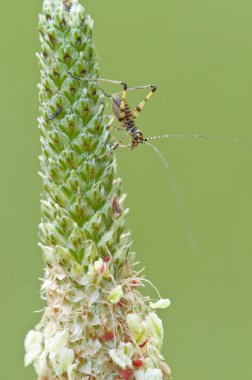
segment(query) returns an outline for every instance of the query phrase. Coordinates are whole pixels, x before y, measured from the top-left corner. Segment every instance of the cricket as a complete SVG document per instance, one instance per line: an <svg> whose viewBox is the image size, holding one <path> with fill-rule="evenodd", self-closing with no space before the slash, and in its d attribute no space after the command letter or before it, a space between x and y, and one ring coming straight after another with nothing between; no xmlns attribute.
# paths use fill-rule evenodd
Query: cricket
<svg viewBox="0 0 252 380"><path fill-rule="evenodd" d="M234 138L219 137L213 136L208 136L201 134L177 134L171 133L169 134L145 137L141 130L137 128L136 120L148 101L157 91L157 86L153 84L141 85L133 87L128 87L127 83L123 81L108 79L104 79L97 77L91 77L83 78L75 75L69 71L66 73L76 80L87 82L97 82L109 84L113 84L122 86L122 90L118 92L110 94L106 93L101 86L100 89L105 96L111 99L112 103L112 110L115 117L119 124L119 127L114 127L112 126L106 127L110 130L117 130L124 132L123 136L119 141L115 141L111 148L111 152L119 147L128 148L132 151L141 144L150 147L159 157L165 167L168 179L174 194L181 220L184 225L189 245L194 252L197 250L193 235L191 231L190 223L179 191L171 168L167 160L157 147L150 142L151 140L179 138L180 139L206 139L219 142L252 145L252 141L247 141ZM149 89L149 91L142 101L139 103L132 109L126 99L128 92ZM58 105L56 112L51 115L47 121L51 121L59 116L62 111L62 106ZM130 142L127 146L122 144L126 136L130 136Z"/></svg>
<svg viewBox="0 0 252 380"><path fill-rule="evenodd" d="M183 202L170 166L167 160L156 146L150 143L150 141L164 138L169 139L174 138L185 139L205 139L227 143L234 143L252 145L252 142L233 138L209 136L201 134L169 134L145 137L141 130L137 128L136 120L148 101L157 91L157 86L153 84L141 85L133 87L128 87L127 83L123 81L108 79L103 79L98 77L82 78L75 75L69 71L68 74L75 80L87 82L98 82L118 85L122 86L122 90L108 95L101 86L100 89L106 97L110 98L112 102L112 111L119 124L119 127L108 126L110 130L118 130L124 132L123 136L119 141L115 142L111 149L114 150L120 147L128 148L133 151L140 144L149 146L159 156L165 167L170 185L171 185L175 198L182 223L184 224L187 235L187 239L192 251L196 252L197 250L190 224ZM145 89L149 89L149 91L142 101L139 103L132 109L126 99L128 93L137 90L143 90ZM127 146L122 144L126 136L130 136L130 142ZM57 111L53 116L57 117Z"/></svg>
<svg viewBox="0 0 252 380"><path fill-rule="evenodd" d="M154 95L157 90L157 86L149 84L145 85L141 85L129 88L126 82L122 81L98 78L82 78L75 75L70 72L67 73L73 78L80 81L95 82L100 82L119 85L123 86L122 91L108 95L101 87L101 90L105 96L112 99L112 110L121 127L119 128L110 128L113 129L125 131L124 136L111 148L114 150L119 147L127 147L133 150L140 144L144 144L159 152L159 157L161 154L156 147L152 145L149 141L164 138L186 138L197 139L201 138L206 139L224 142L252 145L252 142L231 138L208 136L200 134L190 134L186 135L178 134L168 134L155 136L145 137L140 129L137 128L135 120L143 109L149 99ZM131 109L126 99L127 93L131 91L140 90L144 89L150 89L149 93L144 98L134 109ZM131 139L129 145L122 145L123 140L128 134ZM52 116L57 116L57 111L56 113ZM162 158L163 162L164 158Z"/></svg>

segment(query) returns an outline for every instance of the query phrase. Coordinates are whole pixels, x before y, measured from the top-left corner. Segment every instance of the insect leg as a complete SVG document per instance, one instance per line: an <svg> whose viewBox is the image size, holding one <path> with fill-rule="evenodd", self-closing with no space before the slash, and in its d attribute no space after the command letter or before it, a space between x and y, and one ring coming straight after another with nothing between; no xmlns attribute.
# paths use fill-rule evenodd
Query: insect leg
<svg viewBox="0 0 252 380"><path fill-rule="evenodd" d="M84 77L86 78L79 77L73 74L69 71L67 73L74 79L80 80L83 81L97 82L100 81L108 83L120 84L122 83L121 81L106 79L101 78L97 77Z"/></svg>
<svg viewBox="0 0 252 380"><path fill-rule="evenodd" d="M109 125L105 128L108 130L113 131L121 131L125 129L121 127L114 127L113 125Z"/></svg>
<svg viewBox="0 0 252 380"><path fill-rule="evenodd" d="M121 98L120 109L120 115L118 121L119 119L119 122L123 123L125 120L125 105L126 105L125 101L127 93L127 88L128 88L126 83L125 82L121 82L121 83L123 86L123 90Z"/></svg>
<svg viewBox="0 0 252 380"><path fill-rule="evenodd" d="M102 82L107 83L120 85L124 85L124 82L122 81L114 80L110 79L106 79L97 77L84 77L86 78L79 77L73 74L69 71L67 73L74 79L81 80L79 81L96 82ZM111 96L110 95L105 93L105 92L103 93L107 96ZM121 91L120 92L121 94Z"/></svg>
<svg viewBox="0 0 252 380"><path fill-rule="evenodd" d="M127 131L120 140L113 145L111 149L114 150L119 147L122 147L122 145L121 145L125 137L129 134L128 131Z"/></svg>
<svg viewBox="0 0 252 380"><path fill-rule="evenodd" d="M144 86L140 86L130 89L132 90L142 88L151 88L151 90L145 97L143 101L142 101L136 106L134 111L133 112L133 118L136 118L142 110L144 107L146 103L155 92L156 92L157 88L155 85L148 85Z"/></svg>
<svg viewBox="0 0 252 380"><path fill-rule="evenodd" d="M91 77L83 78L77 76L68 71L68 74L74 79L90 82L101 82L108 83L112 84L123 85L123 90L122 92L120 91L119 93L122 93L122 101L120 106L121 114L120 118L123 120L124 120L125 114L125 100L127 92L127 88L128 88L126 83L122 81L107 79L95 77ZM110 97L111 97L116 94L107 94L102 88L101 90L105 96ZM143 86L138 86L139 88Z"/></svg>

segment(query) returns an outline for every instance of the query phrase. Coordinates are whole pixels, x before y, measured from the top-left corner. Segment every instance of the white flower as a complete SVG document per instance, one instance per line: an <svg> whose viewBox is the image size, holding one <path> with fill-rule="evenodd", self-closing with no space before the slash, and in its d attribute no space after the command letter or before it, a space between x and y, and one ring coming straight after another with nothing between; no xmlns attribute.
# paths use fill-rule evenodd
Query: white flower
<svg viewBox="0 0 252 380"><path fill-rule="evenodd" d="M55 333L55 326L54 326L52 321L51 321L49 322L48 322L43 331L44 341L45 341L45 345L47 348L48 342ZM49 308L47 308L46 312L46 316L50 315L49 314Z"/></svg>
<svg viewBox="0 0 252 380"><path fill-rule="evenodd" d="M145 375L145 371L143 370L137 370L139 371L135 371L134 374L136 380L144 380L146 379Z"/></svg>
<svg viewBox="0 0 252 380"><path fill-rule="evenodd" d="M69 338L69 334L68 330L63 330L63 331L56 333L54 337L49 341L48 347L47 347L49 352L52 352L57 353L66 346L67 343Z"/></svg>
<svg viewBox="0 0 252 380"><path fill-rule="evenodd" d="M41 332L33 330L30 330L27 334L24 342L25 352L26 350L25 359L25 366L27 366L31 364L34 360L38 358L42 351L43 336Z"/></svg>
<svg viewBox="0 0 252 380"><path fill-rule="evenodd" d="M39 344L41 345L43 341L43 336L41 332L33 330L30 330L27 334L25 338L24 345L26 351L29 351L30 347L35 344Z"/></svg>
<svg viewBox="0 0 252 380"><path fill-rule="evenodd" d="M36 372L38 375L42 375L45 369L46 365L46 360L47 352L45 351L43 351L39 357L38 357L34 363L34 365Z"/></svg>
<svg viewBox="0 0 252 380"><path fill-rule="evenodd" d="M64 347L59 353L51 352L50 356L49 356L52 363L52 365L57 376L60 376L68 370L68 366L72 364L74 359L74 354L73 350Z"/></svg>
<svg viewBox="0 0 252 380"><path fill-rule="evenodd" d="M126 369L126 367L132 368L132 363L131 358L134 352L134 350L133 345L129 342L126 344L121 342L118 348L119 349L112 349L109 351L109 355L113 361L123 369Z"/></svg>
<svg viewBox="0 0 252 380"><path fill-rule="evenodd" d="M133 313L127 315L126 320L128 327L132 335L136 342L136 343L140 344L144 342L146 340L147 336L147 332L145 326L145 325L138 314L133 314Z"/></svg>
<svg viewBox="0 0 252 380"><path fill-rule="evenodd" d="M170 306L171 302L169 299L162 299L158 300L158 301L154 303L150 302L150 307L153 309L162 308L160 309L165 308L166 308Z"/></svg>
<svg viewBox="0 0 252 380"><path fill-rule="evenodd" d="M151 312L146 318L146 322L147 330L150 335L152 339L152 341L156 346L160 348L162 344L164 335L163 325L162 324L162 320L155 314L157 313Z"/></svg>
<svg viewBox="0 0 252 380"><path fill-rule="evenodd" d="M77 365L75 364L69 364L67 369L68 379L69 380L75 380L76 377L75 374L74 370L76 369Z"/></svg>
<svg viewBox="0 0 252 380"><path fill-rule="evenodd" d="M135 379L138 380L163 380L163 375L161 370L156 368L148 368L144 371L145 370L139 370L134 372Z"/></svg>
<svg viewBox="0 0 252 380"><path fill-rule="evenodd" d="M160 361L159 364L160 365L158 365L165 377L166 378L170 378L171 374L171 370L169 366L167 365L168 364L162 361Z"/></svg>
<svg viewBox="0 0 252 380"><path fill-rule="evenodd" d="M100 258L98 260L94 262L94 267L95 271L101 274L103 274L105 272L106 268L106 263L102 260L104 259Z"/></svg>
<svg viewBox="0 0 252 380"><path fill-rule="evenodd" d="M131 358L132 357L134 352L134 348L132 344L133 343L127 342L129 343L125 343L121 342L118 348L120 350L129 357Z"/></svg>
<svg viewBox="0 0 252 380"><path fill-rule="evenodd" d="M123 292L122 287L123 286L119 285L113 289L112 290L109 294L108 298L107 296L108 301L109 301L114 304L117 304L122 296L123 296Z"/></svg>
<svg viewBox="0 0 252 380"><path fill-rule="evenodd" d="M39 247L43 250L44 256L47 263L54 266L55 265L57 264L57 260L56 258L57 256L55 255L56 249L48 246L45 246L40 243L39 242ZM46 205L49 202L43 201L42 200L42 204Z"/></svg>
<svg viewBox="0 0 252 380"><path fill-rule="evenodd" d="M151 367L155 367L160 368L160 361L163 361L164 359L162 355L160 353L159 348L157 348L157 345L155 339L154 341L152 338L147 347L147 353L150 360L151 366Z"/></svg>

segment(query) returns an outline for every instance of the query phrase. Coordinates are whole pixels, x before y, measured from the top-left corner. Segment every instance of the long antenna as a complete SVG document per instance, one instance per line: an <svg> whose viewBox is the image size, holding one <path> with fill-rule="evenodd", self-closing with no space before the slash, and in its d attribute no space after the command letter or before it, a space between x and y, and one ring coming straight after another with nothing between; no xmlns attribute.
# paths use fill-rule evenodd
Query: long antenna
<svg viewBox="0 0 252 380"><path fill-rule="evenodd" d="M188 242L193 252L196 253L198 249L197 249L191 229L191 226L185 210L185 208L182 201L182 198L179 191L174 177L170 166L167 160L158 149L158 148L148 142L143 142L155 151L163 163L166 169L168 177L168 179L172 187L173 193L174 191L176 201L179 211L181 219L186 229Z"/></svg>
<svg viewBox="0 0 252 380"><path fill-rule="evenodd" d="M124 82L118 80L114 80L96 77L84 77L84 78L76 76L69 71L67 73L74 79L81 81L92 82L102 82L111 84L115 84L122 85ZM138 86L127 88L127 92L133 91L136 90L140 90L145 89L152 86L153 85L138 85ZM110 95L111 94L107 94L102 88L100 88L103 93L106 97L112 97L118 95L122 93L122 91L119 91Z"/></svg>
<svg viewBox="0 0 252 380"><path fill-rule="evenodd" d="M250 141L246 141L238 139L233 138L229 138L217 137L209 136L198 134L168 134L166 135L154 136L146 138L147 142L149 140L154 140L164 138L189 138L196 139L200 138L214 140L214 141L218 141L232 143L238 143L248 145L252 145L252 142Z"/></svg>

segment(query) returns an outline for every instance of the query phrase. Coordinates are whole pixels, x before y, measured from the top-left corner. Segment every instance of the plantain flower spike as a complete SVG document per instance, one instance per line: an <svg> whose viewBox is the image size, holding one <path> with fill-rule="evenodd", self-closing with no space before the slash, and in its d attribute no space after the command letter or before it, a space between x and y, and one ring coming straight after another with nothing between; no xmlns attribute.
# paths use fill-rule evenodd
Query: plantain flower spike
<svg viewBox="0 0 252 380"><path fill-rule="evenodd" d="M152 311L148 297L143 297L136 288L142 282L134 268L135 254L130 251L131 238L126 226L126 211L120 201L123 197L120 179L116 177L116 163L112 147L113 141L108 125L112 121L104 116L105 98L97 82L79 80L74 77L88 78L100 76L92 40L93 21L78 0L44 0L42 13L39 18L39 29L41 50L38 56L41 73L39 88L40 116L38 120L41 139L41 173L43 188L41 203L40 243L45 265L41 294L46 303L41 319L35 328L29 331L25 340L25 365L33 364L39 380L69 380L165 379L169 373L160 351L163 338L162 322ZM115 200L120 204L120 212L114 208Z"/></svg>

